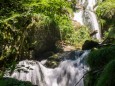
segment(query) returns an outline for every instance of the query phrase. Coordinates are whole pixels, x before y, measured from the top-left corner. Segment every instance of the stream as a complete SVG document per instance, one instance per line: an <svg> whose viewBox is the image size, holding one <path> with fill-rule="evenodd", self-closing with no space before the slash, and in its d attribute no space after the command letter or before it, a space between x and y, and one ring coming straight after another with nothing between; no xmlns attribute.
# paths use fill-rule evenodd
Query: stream
<svg viewBox="0 0 115 86"><path fill-rule="evenodd" d="M83 77L87 72L89 69L86 62L87 57L90 51L91 50L83 50L85 51L76 50L74 51L69 51L74 55L67 54L60 58L61 60L61 61L58 67L54 68L49 68L45 67L43 63L38 61L30 60L25 60L21 61L17 64L15 69L13 73L10 75L8 70L5 74L4 77L8 77L13 78L24 81L29 81L33 84L39 86L84 86L84 77ZM82 25L84 25L88 27L93 31L98 31L96 32L98 33L93 36L100 41L101 41L101 37L100 26L98 22L97 17L95 13L96 6L97 4L97 0L77 0L78 4L77 2L76 8L77 10L74 14L73 20L80 23Z"/></svg>

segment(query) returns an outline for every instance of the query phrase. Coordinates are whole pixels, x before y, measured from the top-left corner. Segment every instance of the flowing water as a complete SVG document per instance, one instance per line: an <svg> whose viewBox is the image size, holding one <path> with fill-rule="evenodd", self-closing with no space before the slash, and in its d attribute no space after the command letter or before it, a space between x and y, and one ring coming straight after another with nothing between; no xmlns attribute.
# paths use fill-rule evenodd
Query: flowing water
<svg viewBox="0 0 115 86"><path fill-rule="evenodd" d="M85 25L89 27L92 31L93 33L93 31L97 31L97 33L94 37L98 39L100 42L101 40L101 36L100 27L95 13L95 9L97 4L99 0L77 0L78 4L77 2L76 7L77 11L75 13L74 11L74 16L73 20L78 22L82 25Z"/></svg>
<svg viewBox="0 0 115 86"><path fill-rule="evenodd" d="M58 67L54 68L49 68L45 67L42 63L38 61L28 60L21 61L17 64L15 69L13 73L10 76L9 71L6 71L4 77L8 77L15 78L19 80L25 81L29 81L33 83L32 84L39 86L84 86L84 82L83 77L89 69L89 68L86 63L86 59L88 54L90 51L86 51L88 50L84 51L73 51L64 53L61 57L60 56L61 61ZM94 10L97 3L97 0L77 0L78 2L78 4L76 6L77 10L74 14L74 18L73 19L78 22L82 25L86 25L87 26L94 31L96 30L98 32L95 36L100 42L101 38L101 34L100 29L95 12L95 10Z"/></svg>
<svg viewBox="0 0 115 86"><path fill-rule="evenodd" d="M66 53L59 59L63 60L61 61L59 66L53 69L49 68L47 68L41 63L37 61L29 60L20 61L19 64L17 64L16 68L12 74L10 76L7 72L4 76L4 77L8 77L15 78L19 80L25 81L29 81L33 83L34 85L41 86L84 86L83 77L85 73L89 70L88 66L86 64L85 60L87 56L90 51L89 51L85 50L87 51L70 51L72 52L68 54Z"/></svg>

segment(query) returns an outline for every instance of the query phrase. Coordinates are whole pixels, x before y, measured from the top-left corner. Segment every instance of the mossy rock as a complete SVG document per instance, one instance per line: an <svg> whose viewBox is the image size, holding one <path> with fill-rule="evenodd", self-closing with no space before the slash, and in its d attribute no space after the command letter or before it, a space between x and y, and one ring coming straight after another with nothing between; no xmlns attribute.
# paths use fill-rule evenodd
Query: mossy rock
<svg viewBox="0 0 115 86"><path fill-rule="evenodd" d="M91 69L87 75L85 79L85 86L96 86L96 85L101 74L105 68L106 65L113 60L115 60L115 46L112 46L108 47L103 47L103 48L91 51L91 54L90 52L89 56L87 60L87 64L88 63ZM105 86L101 84L101 85L98 86ZM105 85L108 86L112 86L110 85Z"/></svg>
<svg viewBox="0 0 115 86"><path fill-rule="evenodd" d="M0 81L0 86L35 86L30 83L31 82L25 81L20 81L16 79L10 78L1 78Z"/></svg>
<svg viewBox="0 0 115 86"><path fill-rule="evenodd" d="M46 66L50 68L54 68L58 66L60 61L58 54L53 54L55 55L50 56L47 61L45 65Z"/></svg>
<svg viewBox="0 0 115 86"><path fill-rule="evenodd" d="M106 67L105 67L103 72L98 80L98 82L96 86L115 86L115 60L112 60L112 61L108 63Z"/></svg>
<svg viewBox="0 0 115 86"><path fill-rule="evenodd" d="M107 47L99 49L100 50L95 50L90 53L88 58L87 61L92 70L94 70L103 69L105 65L111 61L111 60L115 59L115 46L110 46L112 47Z"/></svg>

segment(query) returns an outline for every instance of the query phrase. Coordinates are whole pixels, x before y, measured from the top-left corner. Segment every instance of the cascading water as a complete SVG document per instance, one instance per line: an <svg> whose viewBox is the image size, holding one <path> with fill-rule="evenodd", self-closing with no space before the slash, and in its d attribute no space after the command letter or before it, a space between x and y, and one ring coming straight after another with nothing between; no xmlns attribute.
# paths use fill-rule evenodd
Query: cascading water
<svg viewBox="0 0 115 86"><path fill-rule="evenodd" d="M19 62L19 64L17 64L16 68L12 74L10 75L6 73L4 76L4 77L8 77L15 78L19 80L25 81L29 81L33 83L34 85L41 86L84 86L83 78L82 78L84 75L89 69L87 65L86 64L85 60L87 56L90 51L86 51L88 50L84 51L72 51L72 55L66 53L66 55L64 55L59 59L63 60L61 61L59 66L53 69L49 68L47 68L40 63L41 62L36 61L32 61L26 60Z"/></svg>
<svg viewBox="0 0 115 86"><path fill-rule="evenodd" d="M59 66L53 69L49 68L46 68L41 62L30 60L32 61L27 60L21 61L17 65L13 73L12 72L11 76L7 70L5 74L4 77L8 77L15 78L19 80L25 81L29 81L33 83L32 84L39 86L84 86L84 82L83 77L85 73L89 70L89 68L86 63L85 60L87 56L90 51L72 51L72 55L68 54L68 52L60 58L61 60ZM94 9L97 3L97 0L77 0L78 5L77 3L76 7L78 10L78 11L74 13L74 17L73 19L78 22L82 25L85 25L92 29L94 32L95 30L98 32L95 36L100 42L101 38L101 34L100 29L95 12L94 12L95 10Z"/></svg>
<svg viewBox="0 0 115 86"><path fill-rule="evenodd" d="M87 26L93 31L97 31L97 35L96 33L95 38L97 38L100 42L101 40L101 33L98 21L96 15L94 11L95 11L95 8L98 2L98 0L77 0L76 9L78 10L74 13L74 17L73 20L78 22L82 25L86 25Z"/></svg>

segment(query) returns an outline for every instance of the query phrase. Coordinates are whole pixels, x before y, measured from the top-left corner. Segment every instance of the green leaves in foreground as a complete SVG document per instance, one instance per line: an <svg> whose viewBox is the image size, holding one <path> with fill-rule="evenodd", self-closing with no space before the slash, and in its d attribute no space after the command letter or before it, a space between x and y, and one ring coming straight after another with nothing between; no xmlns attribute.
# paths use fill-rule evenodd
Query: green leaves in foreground
<svg viewBox="0 0 115 86"><path fill-rule="evenodd" d="M115 58L115 46L110 46L112 47L107 47L99 49L100 50L95 50L90 53L87 61L88 61L88 63L91 68L92 69L96 70L101 69L103 69L106 64L112 60L114 60Z"/></svg>
<svg viewBox="0 0 115 86"><path fill-rule="evenodd" d="M100 78L99 78L96 86L114 86L115 84L115 60L111 60L113 61L110 61L104 69L104 70L101 75Z"/></svg>
<svg viewBox="0 0 115 86"><path fill-rule="evenodd" d="M86 81L86 86L114 86L115 82L114 79L115 81L115 72L114 74L115 70L115 46L112 46L108 47L104 47L100 49L91 51L91 52L88 57L87 61L91 69L90 70L87 76L86 75L87 81L86 79L87 83Z"/></svg>

